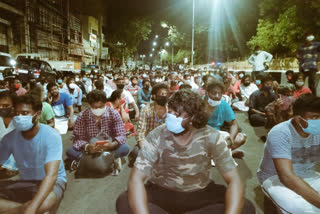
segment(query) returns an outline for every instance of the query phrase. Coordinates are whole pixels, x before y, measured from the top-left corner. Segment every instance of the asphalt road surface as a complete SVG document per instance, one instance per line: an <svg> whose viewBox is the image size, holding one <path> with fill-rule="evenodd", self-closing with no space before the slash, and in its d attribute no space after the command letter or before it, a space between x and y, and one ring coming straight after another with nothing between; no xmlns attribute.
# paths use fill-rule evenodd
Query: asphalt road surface
<svg viewBox="0 0 320 214"><path fill-rule="evenodd" d="M119 194L126 190L130 169L128 168L126 163L118 176L107 176L103 178L93 179L75 179L74 172L67 172L68 183L64 198L59 207L58 214L116 214L115 207L116 200ZM263 213L263 195L256 176L256 172L263 153L264 142L260 140L260 137L266 135L264 128L254 128L250 126L247 117L247 113L236 112L236 116L243 133L246 133L248 137L246 144L240 148L245 151L245 157L242 159L236 159L241 176L246 186L246 198L253 202L256 208L258 214ZM224 184L223 180L216 168L212 168L211 177L216 183ZM71 138L71 132L66 133L68 134L62 136L64 147L64 152L70 146L72 145ZM134 137L130 136L128 139L128 143L132 148L135 143Z"/></svg>

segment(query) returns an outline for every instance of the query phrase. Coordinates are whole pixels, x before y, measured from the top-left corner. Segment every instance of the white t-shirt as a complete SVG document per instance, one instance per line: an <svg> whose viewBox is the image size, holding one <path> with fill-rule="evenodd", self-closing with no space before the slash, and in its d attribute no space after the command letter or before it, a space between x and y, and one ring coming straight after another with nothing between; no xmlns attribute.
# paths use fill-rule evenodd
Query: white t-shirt
<svg viewBox="0 0 320 214"><path fill-rule="evenodd" d="M124 89L123 88L123 93L125 96L126 104L126 108L128 108L128 105L134 103L135 103L135 101L131 93L128 91ZM110 97L113 91L115 91L116 90L112 90L110 93L109 91L109 96L107 93L107 97Z"/></svg>
<svg viewBox="0 0 320 214"><path fill-rule="evenodd" d="M257 90L258 90L258 88L256 84L250 83L250 85L249 86L245 86L242 84L240 84L240 89L241 97L245 100L249 99L250 95Z"/></svg>
<svg viewBox="0 0 320 214"><path fill-rule="evenodd" d="M272 159L279 158L288 159L292 160L293 167L294 173L298 176L303 178L307 178L313 176L315 171L314 167L320 159L320 135L310 135L306 138L302 138L297 132L291 122L291 120L284 122L279 124L272 128L268 135L268 137L264 149L264 155L261 161L257 174L259 180L261 184L268 178L277 174L274 164Z"/></svg>
<svg viewBox="0 0 320 214"><path fill-rule="evenodd" d="M0 117L0 140L8 133L15 129L15 128L12 121L10 123L8 127L6 128L2 117Z"/></svg>
<svg viewBox="0 0 320 214"><path fill-rule="evenodd" d="M261 71L265 70L265 68L264 63L267 62L267 63L271 62L271 61L273 57L270 53L264 51L260 51L257 55L253 54L252 54L248 60L249 63L253 65L253 71Z"/></svg>

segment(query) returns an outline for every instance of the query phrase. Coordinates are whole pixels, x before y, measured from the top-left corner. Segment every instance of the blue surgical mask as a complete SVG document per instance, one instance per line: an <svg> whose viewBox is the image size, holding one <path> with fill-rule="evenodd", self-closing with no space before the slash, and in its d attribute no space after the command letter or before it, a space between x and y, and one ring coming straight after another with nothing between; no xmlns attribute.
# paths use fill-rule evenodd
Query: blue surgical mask
<svg viewBox="0 0 320 214"><path fill-rule="evenodd" d="M59 84L63 82L61 79L57 79L59 80L57 81Z"/></svg>
<svg viewBox="0 0 320 214"><path fill-rule="evenodd" d="M304 132L312 135L320 135L320 119L314 120L307 120L307 121L301 117L299 117L303 120L307 122L308 122L308 127L306 128L304 128L300 125Z"/></svg>
<svg viewBox="0 0 320 214"><path fill-rule="evenodd" d="M256 85L260 85L261 84L261 80L256 80L255 83L256 81Z"/></svg>
<svg viewBox="0 0 320 214"><path fill-rule="evenodd" d="M27 131L31 129L34 125L33 120L33 116L27 115L28 116L24 116L20 115L21 116L14 116L13 119L13 124L17 130L22 131Z"/></svg>
<svg viewBox="0 0 320 214"><path fill-rule="evenodd" d="M175 115L168 113L166 119L166 123L167 129L171 132L176 133L174 134L178 134L184 131L186 129L182 127L182 121L185 120L181 117L176 117Z"/></svg>

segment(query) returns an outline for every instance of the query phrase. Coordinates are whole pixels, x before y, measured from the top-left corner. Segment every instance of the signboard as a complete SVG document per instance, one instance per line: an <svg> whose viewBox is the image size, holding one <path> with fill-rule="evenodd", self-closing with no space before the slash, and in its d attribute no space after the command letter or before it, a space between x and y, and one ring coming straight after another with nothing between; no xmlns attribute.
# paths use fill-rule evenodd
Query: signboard
<svg viewBox="0 0 320 214"><path fill-rule="evenodd" d="M90 40L92 43L96 43L97 41L97 36L94 34L90 34Z"/></svg>
<svg viewBox="0 0 320 214"><path fill-rule="evenodd" d="M99 58L103 59L107 59L108 55L108 48L104 47L102 48L101 49L101 57Z"/></svg>
<svg viewBox="0 0 320 214"><path fill-rule="evenodd" d="M187 64L188 62L188 57L185 57L184 59L184 63Z"/></svg>

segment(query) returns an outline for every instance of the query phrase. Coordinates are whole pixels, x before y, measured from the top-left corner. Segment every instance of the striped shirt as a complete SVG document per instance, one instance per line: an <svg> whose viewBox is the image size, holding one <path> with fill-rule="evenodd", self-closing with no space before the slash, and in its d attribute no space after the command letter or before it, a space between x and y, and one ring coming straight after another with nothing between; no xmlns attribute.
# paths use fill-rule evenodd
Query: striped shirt
<svg viewBox="0 0 320 214"><path fill-rule="evenodd" d="M158 118L156 112L155 107L155 103L151 103L142 108L141 110L139 120L137 126L136 134L136 138L137 142L141 141L142 142L149 133L150 132L157 127L164 123L165 121L166 114L162 117L164 118Z"/></svg>
<svg viewBox="0 0 320 214"><path fill-rule="evenodd" d="M304 69L302 70L307 71L310 69L318 69L318 59L320 48L320 42L311 42L313 43L309 46L307 46L303 45L299 47L298 54L299 61L300 65L300 69Z"/></svg>

